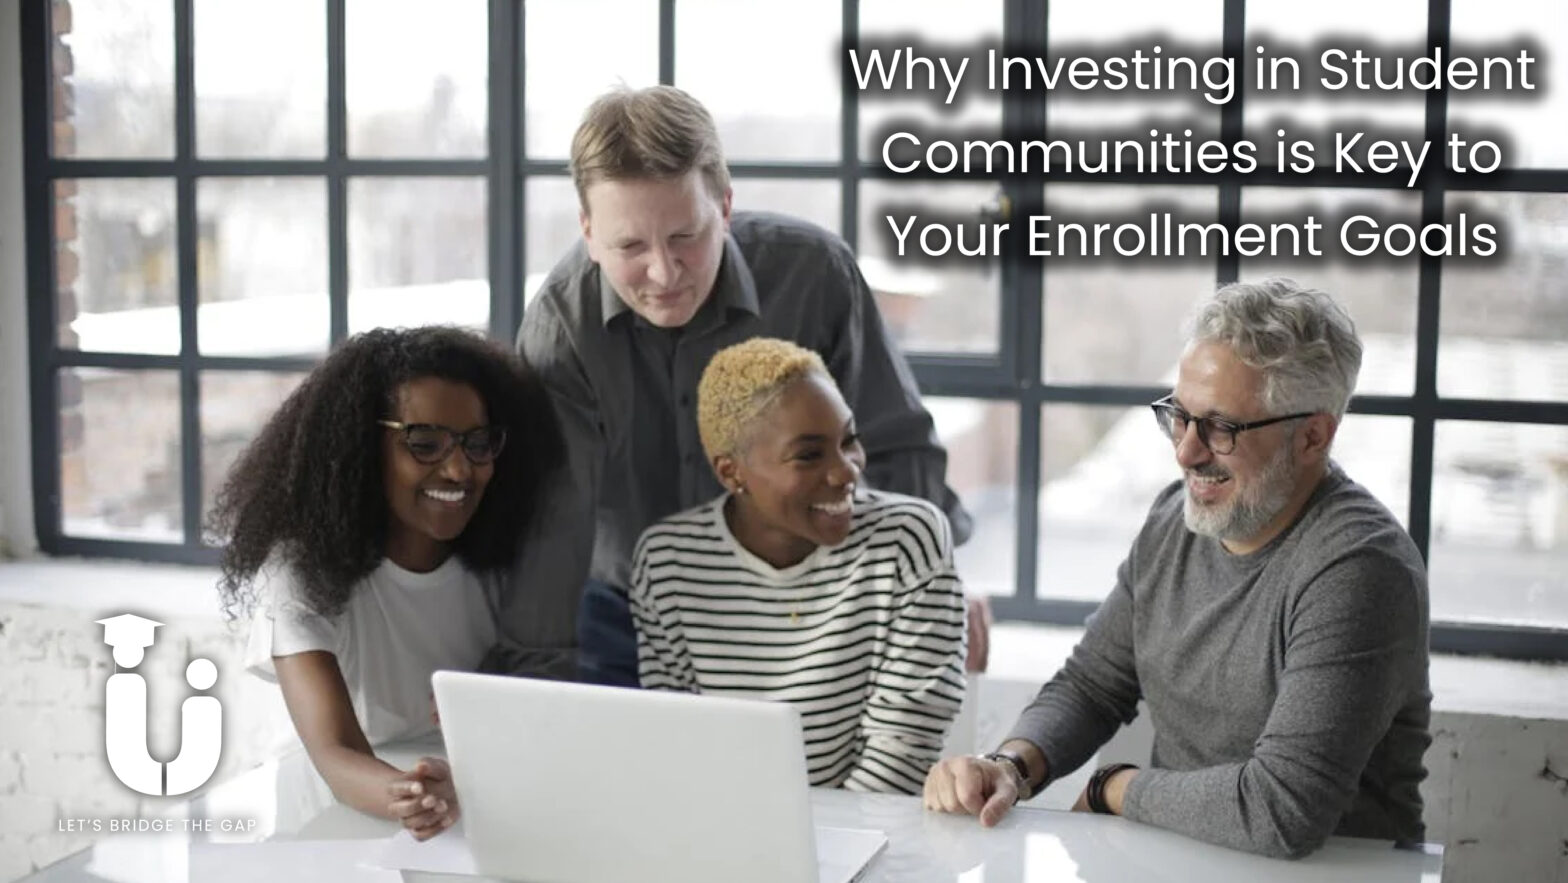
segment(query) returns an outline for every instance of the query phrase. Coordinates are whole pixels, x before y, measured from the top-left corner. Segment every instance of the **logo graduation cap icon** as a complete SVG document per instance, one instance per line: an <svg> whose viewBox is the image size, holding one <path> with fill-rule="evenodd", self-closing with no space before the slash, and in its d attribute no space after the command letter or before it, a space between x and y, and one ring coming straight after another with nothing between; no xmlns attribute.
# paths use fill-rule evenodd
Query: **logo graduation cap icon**
<svg viewBox="0 0 1568 883"><path fill-rule="evenodd" d="M222 712L218 699L205 695L189 696L181 705L181 738L179 754L165 766L151 757L147 748L147 693L145 680L139 673L118 671L107 680L105 698L105 741L110 768L123 784L140 793L152 796L185 794L203 785L215 771L221 750ZM104 628L104 642L113 648L113 658L119 668L134 668L143 661L145 650L155 642L154 630L163 624L134 614L123 614L98 621ZM216 683L217 667L207 658L192 659L186 670L186 680L196 691L207 690Z"/></svg>

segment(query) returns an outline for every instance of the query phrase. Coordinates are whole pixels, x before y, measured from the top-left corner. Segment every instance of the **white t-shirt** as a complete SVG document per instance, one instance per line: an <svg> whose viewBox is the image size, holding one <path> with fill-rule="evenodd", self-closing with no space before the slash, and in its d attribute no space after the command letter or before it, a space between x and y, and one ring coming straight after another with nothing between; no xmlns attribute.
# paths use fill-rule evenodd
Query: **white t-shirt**
<svg viewBox="0 0 1568 883"><path fill-rule="evenodd" d="M494 619L482 578L465 567L455 555L429 574L409 572L386 559L353 589L346 607L332 619L315 613L302 600L291 569L274 556L257 576L258 605L253 618L246 653L247 670L267 680L277 681L272 658L321 649L335 654L362 730L372 745L426 735L436 731L432 722L431 673L440 669L474 671L496 639Z"/></svg>

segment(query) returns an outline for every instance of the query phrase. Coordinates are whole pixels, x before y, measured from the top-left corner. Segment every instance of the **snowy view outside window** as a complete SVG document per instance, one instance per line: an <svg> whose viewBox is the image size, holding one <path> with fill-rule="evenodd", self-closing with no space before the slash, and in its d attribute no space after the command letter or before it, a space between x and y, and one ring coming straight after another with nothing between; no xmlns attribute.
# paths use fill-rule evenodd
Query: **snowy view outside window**
<svg viewBox="0 0 1568 883"><path fill-rule="evenodd" d="M329 346L329 193L328 158L327 20L321 0L194 1L194 146L198 160L290 160L274 174L201 176L194 182L198 352L204 356L318 358ZM489 321L487 5L483 0L347 0L344 140L349 160L450 160L440 174L351 174L344 187L349 331L442 321L485 329ZM881 207L894 202L971 213L996 196L992 182L860 181L856 234L863 268L895 337L912 352L997 355L1004 297L1043 298L1041 382L1167 386L1174 380L1181 316L1215 285L1214 262L1151 265L1110 261L1045 266L1043 291L1005 292L995 263L905 264L887 252ZM975 591L1013 594L1018 542L1038 543L1037 596L1095 601L1104 596L1154 494L1177 473L1148 408L1052 403L1043 406L1039 537L1017 536L1019 402L928 398L950 458L950 479L977 520L974 538L958 551L961 573ZM1568 425L1441 421L1435 427L1430 549L1434 618L1568 626ZM840 163L839 3L823 0L777 5L679 0L674 81L708 104L734 161ZM1476 205L1508 225L1512 256L1490 265L1443 265L1436 391L1444 398L1568 402L1568 194L1449 193L1450 205ZM84 352L171 355L180 353L176 179L155 176L60 179L54 189L59 346ZM174 542L182 540L180 381L174 369L77 367L59 370L62 504L67 535ZM72 0L56 25L54 154L65 159L172 159L176 153L172 2ZM607 87L658 82L658 4L628 0L528 0L525 9L524 147L529 160L562 161L584 106ZM1367 346L1359 393L1399 397L1415 393L1417 263L1336 264L1243 259L1242 279L1284 273L1337 294L1355 316ZM206 368L200 375L200 437L204 507L232 461L302 373ZM1419 42L1426 34L1426 1L1321 0L1313 4L1249 3L1249 40L1274 35L1305 43L1338 33ZM1054 42L1121 41L1158 32L1198 44L1216 44L1223 28L1220 0L1139 0L1110 18L1102 2L1055 0L1048 25ZM1505 104L1470 95L1450 102L1450 125L1502 127L1514 140L1510 161L1522 168L1568 168L1568 88L1554 88L1541 102ZM958 45L1001 36L1001 1L861 0L861 33ZM1338 460L1403 520L1408 518L1413 420L1360 414L1347 418L1335 447ZM1547 50L1543 80L1568 87L1568 13L1560 0L1452 0L1455 40L1495 40L1531 33ZM529 292L579 235L577 198L566 176L532 175L521 183L527 214L519 248ZM1249 102L1244 125L1311 128L1374 115L1390 125L1421 127L1425 103L1419 98L1368 104L1339 100ZM838 178L736 178L735 208L791 212L843 234ZM1062 212L1127 210L1157 198L1199 215L1218 213L1215 186L1048 185L1045 204ZM1369 205L1385 215L1420 215L1415 191L1243 188L1242 218ZM874 132L891 120L956 129L998 125L1001 102L978 95L950 113L913 100L870 100L860 107L860 159L877 161ZM1081 127L1166 113L1158 103L1049 101L1052 124Z"/></svg>

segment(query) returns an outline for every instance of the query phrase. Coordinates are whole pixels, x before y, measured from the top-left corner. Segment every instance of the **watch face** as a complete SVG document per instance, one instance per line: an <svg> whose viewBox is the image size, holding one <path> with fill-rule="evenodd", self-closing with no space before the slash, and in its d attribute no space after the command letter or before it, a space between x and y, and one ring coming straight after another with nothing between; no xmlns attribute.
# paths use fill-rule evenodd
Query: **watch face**
<svg viewBox="0 0 1568 883"><path fill-rule="evenodd" d="M984 758L1002 764L1012 772L1019 795L1020 800L1029 798L1033 796L1029 782L1027 766L1022 757L1012 752L999 752L984 755Z"/></svg>

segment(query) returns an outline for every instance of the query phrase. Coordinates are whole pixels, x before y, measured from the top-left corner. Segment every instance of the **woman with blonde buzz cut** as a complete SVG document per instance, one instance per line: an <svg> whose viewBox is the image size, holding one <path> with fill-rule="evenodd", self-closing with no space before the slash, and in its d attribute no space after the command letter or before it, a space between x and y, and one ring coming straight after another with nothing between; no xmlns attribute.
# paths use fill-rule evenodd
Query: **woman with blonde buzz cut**
<svg viewBox="0 0 1568 883"><path fill-rule="evenodd" d="M759 337L718 351L698 384L698 426L705 453L726 493L708 503L669 517L643 532L633 559L631 604L638 633L639 676L643 687L793 702L802 713L810 784L868 791L919 793L964 694L965 610L947 519L925 500L863 488L859 482L865 461L852 414L818 354L783 340Z"/></svg>

